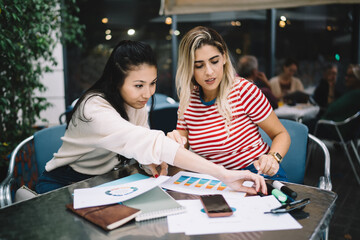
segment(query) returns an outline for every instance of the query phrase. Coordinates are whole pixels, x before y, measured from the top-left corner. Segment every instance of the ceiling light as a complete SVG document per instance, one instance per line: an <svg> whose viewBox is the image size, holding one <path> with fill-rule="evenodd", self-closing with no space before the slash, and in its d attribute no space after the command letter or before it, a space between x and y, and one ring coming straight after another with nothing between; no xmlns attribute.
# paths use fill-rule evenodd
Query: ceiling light
<svg viewBox="0 0 360 240"><path fill-rule="evenodd" d="M286 24L285 21L279 21L279 27L284 28Z"/></svg>
<svg viewBox="0 0 360 240"><path fill-rule="evenodd" d="M135 34L135 30L133 29L129 29L127 32L128 35L131 36Z"/></svg>
<svg viewBox="0 0 360 240"><path fill-rule="evenodd" d="M165 20L165 24L169 25L172 24L172 18L171 17L167 17Z"/></svg>
<svg viewBox="0 0 360 240"><path fill-rule="evenodd" d="M108 23L108 18L102 18L101 22L102 20L102 24L103 22L104 24Z"/></svg>

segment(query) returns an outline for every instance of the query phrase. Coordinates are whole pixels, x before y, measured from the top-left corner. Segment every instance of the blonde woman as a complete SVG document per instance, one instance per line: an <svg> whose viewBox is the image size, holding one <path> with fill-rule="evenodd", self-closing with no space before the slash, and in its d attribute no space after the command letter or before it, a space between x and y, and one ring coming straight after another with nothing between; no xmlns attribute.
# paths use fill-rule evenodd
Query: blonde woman
<svg viewBox="0 0 360 240"><path fill-rule="evenodd" d="M286 181L286 175L279 165L283 156L287 153L290 143L290 138L287 132L274 113L267 99L255 85L243 78L237 77L230 60L227 47L221 36L214 30L206 27L198 26L186 33L180 43L178 65L176 81L180 103L178 113L177 129L167 134L173 139L210 161L229 169L240 169L262 174L269 178ZM271 148L261 139L258 127L262 128L273 141Z"/></svg>

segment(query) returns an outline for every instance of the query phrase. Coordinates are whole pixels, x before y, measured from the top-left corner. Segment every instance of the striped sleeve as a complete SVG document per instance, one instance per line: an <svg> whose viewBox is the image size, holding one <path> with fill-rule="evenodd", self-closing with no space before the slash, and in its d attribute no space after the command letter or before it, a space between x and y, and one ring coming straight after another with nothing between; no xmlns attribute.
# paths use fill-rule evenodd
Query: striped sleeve
<svg viewBox="0 0 360 240"><path fill-rule="evenodd" d="M240 96L240 100L242 101L242 104L246 113L254 123L258 123L263 121L269 116L272 111L272 108L270 104L265 96L257 86L244 79L245 80L241 81L239 92Z"/></svg>
<svg viewBox="0 0 360 240"><path fill-rule="evenodd" d="M179 109L177 113L178 117L176 129L179 130L184 130L188 131L188 129L187 125L185 121L184 115L180 116L180 112Z"/></svg>

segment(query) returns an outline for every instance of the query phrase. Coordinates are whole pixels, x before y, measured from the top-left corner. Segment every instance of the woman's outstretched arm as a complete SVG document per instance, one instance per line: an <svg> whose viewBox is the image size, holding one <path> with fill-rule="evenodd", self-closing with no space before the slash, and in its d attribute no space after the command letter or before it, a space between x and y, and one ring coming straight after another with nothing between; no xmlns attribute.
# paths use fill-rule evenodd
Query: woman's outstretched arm
<svg viewBox="0 0 360 240"><path fill-rule="evenodd" d="M213 176L220 180L233 189L233 190L246 192L250 194L256 194L257 192L261 192L267 195L267 190L264 178L257 174L252 173L247 170L226 170L223 166L215 164L184 148L179 147L176 153L174 161L174 165L181 168ZM254 181L254 187L247 187L243 186L244 181L248 181Z"/></svg>

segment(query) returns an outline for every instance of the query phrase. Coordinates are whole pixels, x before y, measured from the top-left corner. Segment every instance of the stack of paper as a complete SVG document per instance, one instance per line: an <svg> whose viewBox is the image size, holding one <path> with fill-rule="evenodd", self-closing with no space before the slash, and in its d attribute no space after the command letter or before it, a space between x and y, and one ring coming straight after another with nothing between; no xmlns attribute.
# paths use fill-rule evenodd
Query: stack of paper
<svg viewBox="0 0 360 240"><path fill-rule="evenodd" d="M236 199L230 198L226 199L229 204L232 208L234 213L231 217L209 218L206 214L200 201L201 200L179 200L178 202L187 209L186 213L172 216L168 216L168 227L170 233L174 233L183 232L188 235L211 234L256 231L278 230L293 229L299 229L303 227L288 213L282 214L263 214L280 205L279 201L272 195L270 196L263 197L255 196Z"/></svg>

